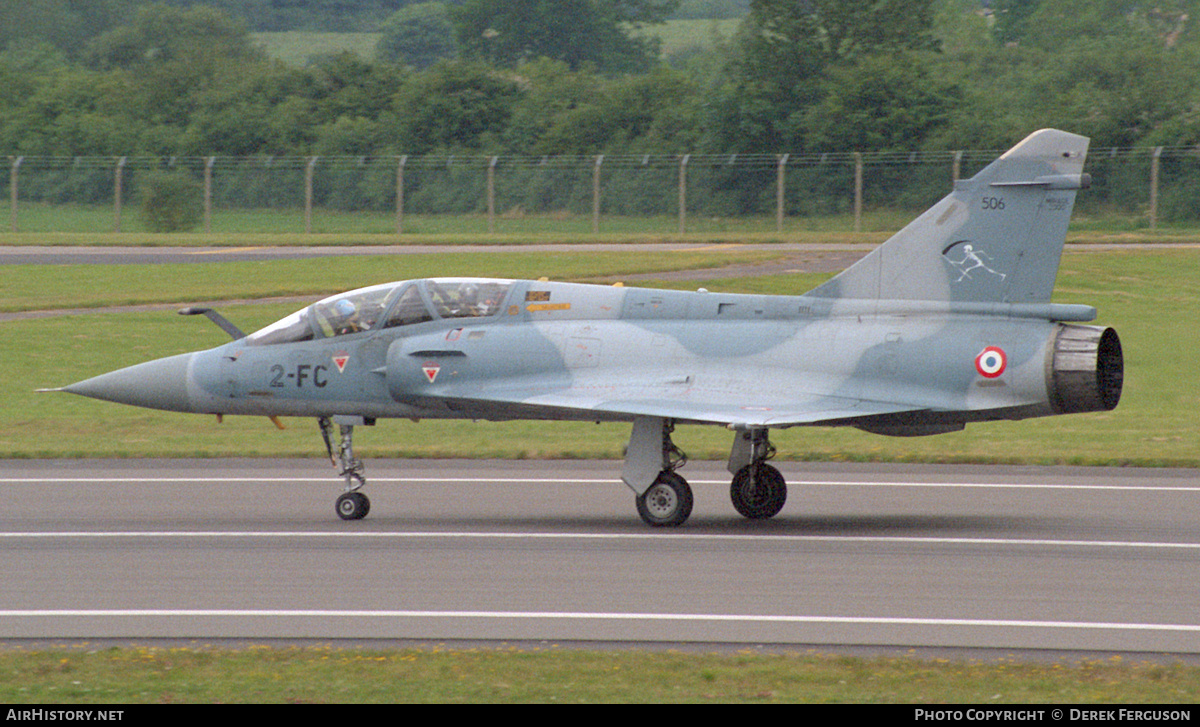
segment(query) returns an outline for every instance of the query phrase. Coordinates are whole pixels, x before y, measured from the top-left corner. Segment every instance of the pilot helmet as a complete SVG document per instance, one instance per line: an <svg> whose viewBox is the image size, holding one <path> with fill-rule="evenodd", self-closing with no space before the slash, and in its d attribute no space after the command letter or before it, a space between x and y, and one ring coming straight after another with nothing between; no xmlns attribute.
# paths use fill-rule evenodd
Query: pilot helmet
<svg viewBox="0 0 1200 727"><path fill-rule="evenodd" d="M346 318L353 316L356 312L356 307L349 299L340 299L333 306L334 311L339 317Z"/></svg>

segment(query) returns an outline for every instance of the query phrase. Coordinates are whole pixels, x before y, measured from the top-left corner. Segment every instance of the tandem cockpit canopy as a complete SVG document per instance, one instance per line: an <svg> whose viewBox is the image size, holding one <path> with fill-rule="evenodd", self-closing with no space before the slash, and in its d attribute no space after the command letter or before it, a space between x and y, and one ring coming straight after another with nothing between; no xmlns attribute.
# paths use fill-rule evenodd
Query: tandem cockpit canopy
<svg viewBox="0 0 1200 727"><path fill-rule="evenodd" d="M359 289L331 296L294 313L247 336L245 342L251 345L271 345L298 342L421 323L437 319L469 318L490 316L500 311L512 282L504 280L470 279L428 279L384 284Z"/></svg>

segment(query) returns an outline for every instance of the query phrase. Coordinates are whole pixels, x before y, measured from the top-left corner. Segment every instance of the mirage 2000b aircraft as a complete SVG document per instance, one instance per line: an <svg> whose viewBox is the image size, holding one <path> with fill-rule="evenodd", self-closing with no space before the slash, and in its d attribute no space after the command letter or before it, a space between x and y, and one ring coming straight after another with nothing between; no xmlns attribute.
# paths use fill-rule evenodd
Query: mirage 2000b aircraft
<svg viewBox="0 0 1200 727"><path fill-rule="evenodd" d="M216 348L151 361L75 383L59 390L125 404L190 413L316 417L331 459L346 481L335 510L344 520L363 518L369 509L362 463L352 454L352 429L384 417L620 421L633 424L621 478L633 490L639 515L652 526L680 525L690 516L691 489L677 470L686 459L670 438L677 424L720 425L731 431L732 502L745 518L771 518L785 505L785 479L767 462L773 453L769 430L804 425L850 426L882 435L913 436L959 431L968 423L1114 409L1122 392L1123 360L1118 335L1110 328L1080 325L1096 318L1093 307L1049 302L1076 193L1091 181L1082 171L1089 139L1056 130L1041 130L1023 140L856 264L803 296L774 296L672 291L533 281L452 278L412 280L368 287L322 300L248 336L209 308L180 311L206 314L236 340Z"/></svg>

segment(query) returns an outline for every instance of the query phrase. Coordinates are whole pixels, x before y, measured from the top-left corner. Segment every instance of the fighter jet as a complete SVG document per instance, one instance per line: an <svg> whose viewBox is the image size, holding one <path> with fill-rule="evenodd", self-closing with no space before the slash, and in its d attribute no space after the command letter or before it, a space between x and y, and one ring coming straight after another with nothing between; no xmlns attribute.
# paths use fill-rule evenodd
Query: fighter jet
<svg viewBox="0 0 1200 727"><path fill-rule="evenodd" d="M770 518L780 512L788 495L784 478L772 464L771 430L799 426L848 426L883 435L920 436L956 431L971 423L1107 410L1117 407L1124 379L1120 339L1112 328L1084 324L1097 317L1091 306L1050 302L1076 192L1091 183L1083 168L1089 139L1049 128L1030 135L851 267L804 295L778 296L661 290L541 281L456 278L410 280L366 287L322 299L248 336L212 309L183 309L181 313L207 315L234 338L230 343L116 370L56 390L142 407L205 414L316 417L330 458L346 484L335 511L344 520L362 519L369 511L363 463L352 453L353 428L385 418L626 422L633 425L620 478L633 490L638 515L651 526L677 526L689 519L694 495L679 471L687 458L671 440L678 424L724 426L733 436L728 462L733 506L746 519Z"/></svg>

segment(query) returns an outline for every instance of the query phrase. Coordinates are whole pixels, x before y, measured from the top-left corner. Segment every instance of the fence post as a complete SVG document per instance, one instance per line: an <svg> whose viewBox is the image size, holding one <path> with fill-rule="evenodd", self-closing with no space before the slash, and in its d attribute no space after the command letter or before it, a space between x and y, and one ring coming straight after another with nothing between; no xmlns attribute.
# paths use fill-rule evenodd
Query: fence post
<svg viewBox="0 0 1200 727"><path fill-rule="evenodd" d="M123 171L127 161L127 157L120 157L116 166L114 174L114 232L121 233L121 220L123 189Z"/></svg>
<svg viewBox="0 0 1200 727"><path fill-rule="evenodd" d="M314 156L308 160L306 167L305 180L305 199L304 222L306 234L311 234L312 230L313 179L314 177L314 167L320 157Z"/></svg>
<svg viewBox="0 0 1200 727"><path fill-rule="evenodd" d="M205 162L203 183L204 185L204 212L203 221L204 229L206 234L211 234L212 206L212 175L216 157L211 155Z"/></svg>
<svg viewBox="0 0 1200 727"><path fill-rule="evenodd" d="M605 155L598 155L594 163L593 174L592 230L595 235L599 232L599 223L601 204L601 193L600 189L601 167Z"/></svg>
<svg viewBox="0 0 1200 727"><path fill-rule="evenodd" d="M395 227L397 235L403 235L404 201L404 172L408 157L408 155L403 155L398 158L396 180L396 196Z"/></svg>
<svg viewBox="0 0 1200 727"><path fill-rule="evenodd" d="M776 215L776 224L777 232L782 233L785 213L785 168L790 154L784 154L778 158L777 171L776 200L777 204Z"/></svg>
<svg viewBox="0 0 1200 727"><path fill-rule="evenodd" d="M19 156L14 158L10 157L13 161L10 176L10 189L11 207L10 228L13 233L18 232L18 170L24 159L24 156Z"/></svg>
<svg viewBox="0 0 1200 727"><path fill-rule="evenodd" d="M854 232L859 233L861 229L862 197L863 173L863 156L861 152L854 152L855 168L854 209Z"/></svg>
<svg viewBox="0 0 1200 727"><path fill-rule="evenodd" d="M1149 224L1151 230L1156 228L1158 212L1158 203L1160 160L1163 150L1163 146L1158 146L1153 150L1151 168L1150 195Z"/></svg>
<svg viewBox="0 0 1200 727"><path fill-rule="evenodd" d="M960 150L954 152L952 168L952 191L960 178L961 170L961 163L963 152Z"/></svg>
<svg viewBox="0 0 1200 727"><path fill-rule="evenodd" d="M684 235L686 227L686 209L687 187L687 167L691 154L685 154L681 159L679 171L679 189L678 193L679 219L679 234Z"/></svg>
<svg viewBox="0 0 1200 727"><path fill-rule="evenodd" d="M488 234L494 234L495 230L495 168L498 162L498 156L493 156L490 160L487 173L487 199L488 221Z"/></svg>

